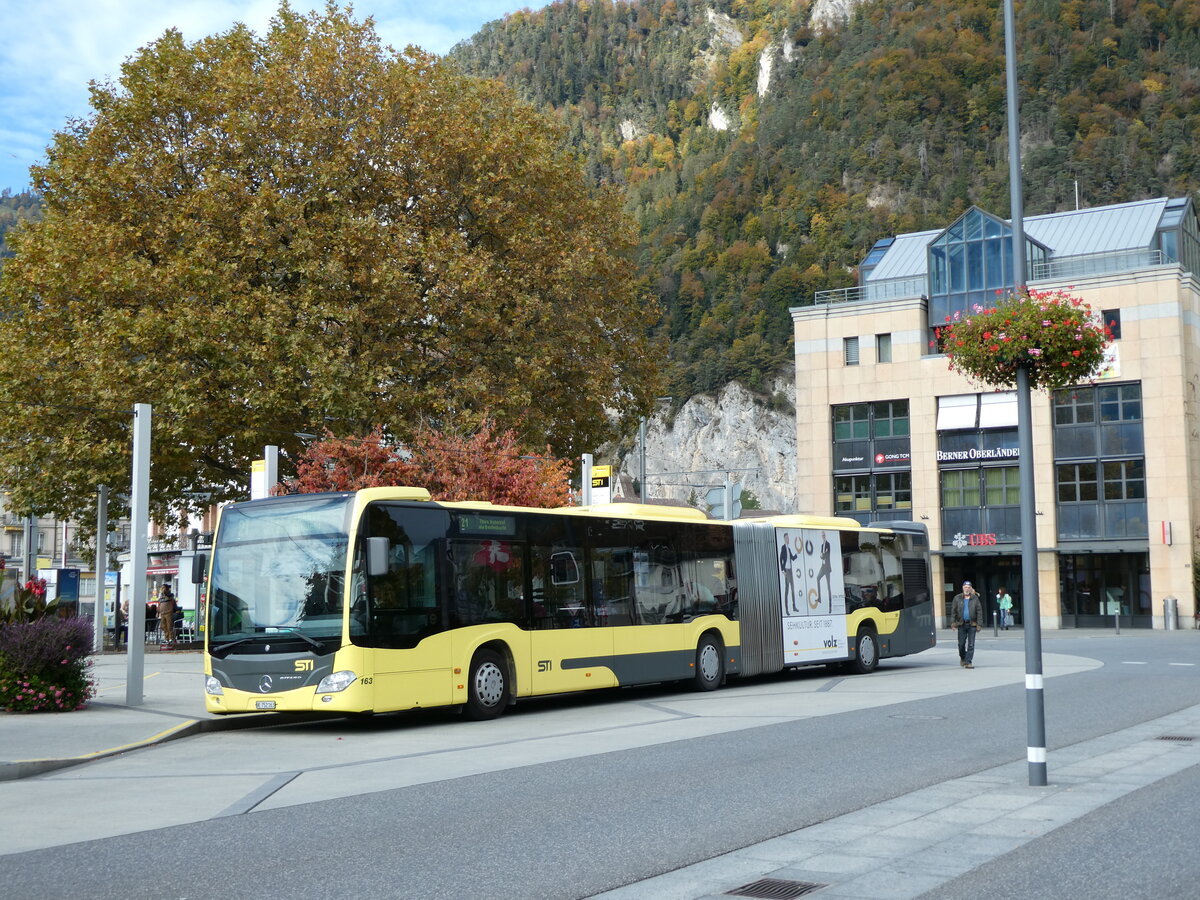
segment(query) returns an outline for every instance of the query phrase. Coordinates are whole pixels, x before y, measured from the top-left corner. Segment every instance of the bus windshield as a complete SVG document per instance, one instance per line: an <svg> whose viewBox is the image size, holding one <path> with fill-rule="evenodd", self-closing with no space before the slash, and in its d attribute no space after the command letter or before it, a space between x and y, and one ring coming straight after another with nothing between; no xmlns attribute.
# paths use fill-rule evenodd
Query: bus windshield
<svg viewBox="0 0 1200 900"><path fill-rule="evenodd" d="M208 619L209 639L213 645L240 642L262 635L278 638L292 632L302 641L340 643L347 550L347 509L350 497L322 495L304 499L288 498L276 503L233 504L223 510L215 543Z"/></svg>

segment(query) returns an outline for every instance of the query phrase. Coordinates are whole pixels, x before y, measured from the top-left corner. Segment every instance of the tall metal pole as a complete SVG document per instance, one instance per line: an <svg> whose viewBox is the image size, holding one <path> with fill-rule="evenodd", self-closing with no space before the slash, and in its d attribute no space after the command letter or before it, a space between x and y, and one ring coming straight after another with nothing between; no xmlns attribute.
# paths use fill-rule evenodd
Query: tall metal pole
<svg viewBox="0 0 1200 900"><path fill-rule="evenodd" d="M151 405L135 403L133 429L130 555L131 587L128 641L126 704L130 706L142 705L144 698L143 692L147 583L146 572L148 551L150 450L151 440Z"/></svg>
<svg viewBox="0 0 1200 900"><path fill-rule="evenodd" d="M647 503L646 476L646 419L644 415L640 420L639 431L640 462L639 493L640 502Z"/></svg>
<svg viewBox="0 0 1200 900"><path fill-rule="evenodd" d="M1023 228L1023 199L1021 175L1019 116L1019 104L1015 57L1015 32L1013 0L1004 1L1007 109L1011 219L1013 247L1013 283L1018 290L1026 286L1025 257L1025 244Z"/></svg>
<svg viewBox="0 0 1200 900"><path fill-rule="evenodd" d="M37 537L37 518L33 514L26 516L23 525L22 550L22 584L27 583L34 577L35 569L35 544Z"/></svg>
<svg viewBox="0 0 1200 900"><path fill-rule="evenodd" d="M101 485L98 490L95 564L96 586L94 617L94 651L98 653L103 652L104 640L105 608L105 590L107 567L107 543L108 537L107 514L108 492L107 486ZM116 628L116 610L114 607L114 648L116 644L116 636L120 633Z"/></svg>
<svg viewBox="0 0 1200 900"><path fill-rule="evenodd" d="M1026 663L1027 751L1029 785L1047 786L1045 722L1041 641L1036 522L1034 487L1031 394L1028 368L1022 364L1017 371L1019 473L1021 490L1022 600ZM1013 248L1013 284L1018 291L1026 286L1025 249L1020 149L1019 102L1016 66L1014 1L1004 0L1004 15L1011 221Z"/></svg>
<svg viewBox="0 0 1200 900"><path fill-rule="evenodd" d="M1019 479L1021 490L1022 602L1025 644L1026 678L1027 753L1030 786L1047 786L1046 746L1037 549L1034 487L1031 394L1028 368L1022 365L1017 371L1018 409Z"/></svg>
<svg viewBox="0 0 1200 900"><path fill-rule="evenodd" d="M275 445L265 445L264 450L265 476L265 496L271 496L273 490L278 482L278 466L279 448Z"/></svg>
<svg viewBox="0 0 1200 900"><path fill-rule="evenodd" d="M581 486L582 502L583 507L592 505L592 479L593 455L585 452L582 456Z"/></svg>

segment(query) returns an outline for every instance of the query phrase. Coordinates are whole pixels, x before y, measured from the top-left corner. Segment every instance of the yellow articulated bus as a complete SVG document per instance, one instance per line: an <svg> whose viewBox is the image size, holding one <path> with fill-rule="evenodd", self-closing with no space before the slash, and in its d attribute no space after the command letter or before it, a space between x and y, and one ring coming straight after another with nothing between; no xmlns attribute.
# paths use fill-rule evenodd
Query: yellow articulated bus
<svg viewBox="0 0 1200 900"><path fill-rule="evenodd" d="M865 528L852 519L793 516L721 522L687 508L625 504L543 510L478 503L431 502L425 490L401 487L279 497L234 504L222 509L211 553L195 557L192 578L207 583L204 622L207 710L219 714L264 711L355 714L457 705L474 720L495 717L520 698L624 685L680 681L705 691L719 687L729 675L746 676L802 665L840 663L866 674L883 658L919 652L936 644L929 578L929 548L924 526L906 521Z"/></svg>

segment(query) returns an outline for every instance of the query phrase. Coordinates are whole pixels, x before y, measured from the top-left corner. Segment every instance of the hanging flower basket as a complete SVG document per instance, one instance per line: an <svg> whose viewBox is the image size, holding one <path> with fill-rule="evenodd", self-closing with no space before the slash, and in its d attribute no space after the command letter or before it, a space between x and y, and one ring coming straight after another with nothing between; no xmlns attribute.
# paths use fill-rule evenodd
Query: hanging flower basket
<svg viewBox="0 0 1200 900"><path fill-rule="evenodd" d="M1083 301L1062 291L1023 290L998 300L996 306L990 309L976 305L968 318L957 313L935 330L935 343L947 356L951 370L962 374L975 384L1008 389L1016 385L1018 370L1023 367L1028 371L1030 388L1049 390L1096 378L1104 363L1106 348L1111 340L1111 332L1095 311Z"/></svg>

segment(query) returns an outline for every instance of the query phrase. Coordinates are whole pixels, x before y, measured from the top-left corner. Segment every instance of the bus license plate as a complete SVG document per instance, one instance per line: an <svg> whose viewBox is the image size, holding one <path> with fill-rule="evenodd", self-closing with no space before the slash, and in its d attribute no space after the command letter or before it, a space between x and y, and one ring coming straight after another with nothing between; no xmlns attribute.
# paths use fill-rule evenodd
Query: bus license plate
<svg viewBox="0 0 1200 900"><path fill-rule="evenodd" d="M276 708L276 701L272 700L258 700L255 704L255 709L266 710L272 710Z"/></svg>

